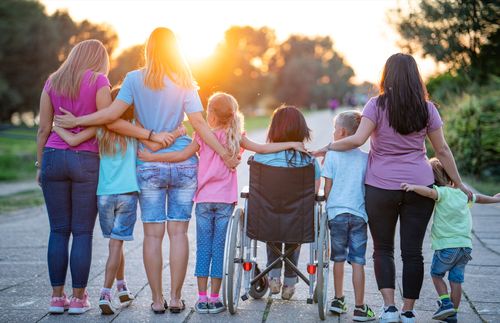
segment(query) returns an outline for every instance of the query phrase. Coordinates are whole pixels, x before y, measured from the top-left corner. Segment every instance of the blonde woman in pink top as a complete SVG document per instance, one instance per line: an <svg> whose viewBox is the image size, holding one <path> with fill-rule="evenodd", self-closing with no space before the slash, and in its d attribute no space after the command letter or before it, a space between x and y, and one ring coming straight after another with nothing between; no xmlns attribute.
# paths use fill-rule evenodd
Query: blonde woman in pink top
<svg viewBox="0 0 500 323"><path fill-rule="evenodd" d="M227 168L223 160L210 146L205 143L199 135L195 134L193 142L182 151L159 154L154 154L144 151L139 151L139 158L147 162L178 162L187 159L199 151L198 186L193 200L196 204L197 248L195 275L198 281L198 301L195 308L198 313L218 313L226 310L219 298L219 292L222 280L224 248L227 225L238 198L237 189L237 173ZM208 123L217 139L234 156L240 155L242 148L261 153L268 153L291 149L304 151L303 142L291 142L264 144L257 144L246 137L243 132L243 116L239 113L238 104L235 98L228 94L219 92L212 95L208 101ZM208 277L211 277L211 294L207 294Z"/></svg>

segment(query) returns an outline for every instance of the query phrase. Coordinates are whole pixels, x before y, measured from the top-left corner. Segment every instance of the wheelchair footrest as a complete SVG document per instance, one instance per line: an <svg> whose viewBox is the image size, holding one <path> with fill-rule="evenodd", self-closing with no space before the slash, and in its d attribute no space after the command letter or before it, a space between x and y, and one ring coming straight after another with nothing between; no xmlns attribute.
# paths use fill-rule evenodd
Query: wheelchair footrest
<svg viewBox="0 0 500 323"><path fill-rule="evenodd" d="M245 294L241 296L241 299L244 301L248 300L248 296L249 295Z"/></svg>
<svg viewBox="0 0 500 323"><path fill-rule="evenodd" d="M313 304L313 299L311 298L307 298L307 304Z"/></svg>

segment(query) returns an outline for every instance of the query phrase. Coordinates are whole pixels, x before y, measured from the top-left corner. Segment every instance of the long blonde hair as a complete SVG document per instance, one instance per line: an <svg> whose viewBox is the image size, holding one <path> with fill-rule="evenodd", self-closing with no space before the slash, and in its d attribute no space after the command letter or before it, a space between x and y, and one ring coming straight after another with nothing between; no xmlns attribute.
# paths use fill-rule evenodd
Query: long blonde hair
<svg viewBox="0 0 500 323"><path fill-rule="evenodd" d="M125 154L130 138L121 135L106 128L106 125L98 129L97 137L99 141L99 151L101 155L115 155L117 151L117 147L118 145L123 156ZM134 119L134 106L130 105L126 111L122 114L120 118L130 122ZM120 87L114 87L111 92L112 99L114 100L119 93Z"/></svg>
<svg viewBox="0 0 500 323"><path fill-rule="evenodd" d="M83 74L88 70L94 72L89 82L95 82L98 72L107 75L109 71L109 56L103 44L99 40L91 39L79 43L73 47L65 61L61 65L50 77L50 88L60 95L75 99L79 96L81 82Z"/></svg>
<svg viewBox="0 0 500 323"><path fill-rule="evenodd" d="M226 143L226 147L233 157L240 153L240 143L244 129L244 116L239 111L238 101L231 95L223 92L217 92L212 94L208 100L207 108L209 115L213 115L215 117L217 125L225 129L227 137Z"/></svg>
<svg viewBox="0 0 500 323"><path fill-rule="evenodd" d="M164 88L164 76L168 76L171 81L184 88L191 89L197 88L195 82L188 65L181 54L175 35L169 28L159 27L152 32L145 47L145 74L144 83L149 89L158 90Z"/></svg>

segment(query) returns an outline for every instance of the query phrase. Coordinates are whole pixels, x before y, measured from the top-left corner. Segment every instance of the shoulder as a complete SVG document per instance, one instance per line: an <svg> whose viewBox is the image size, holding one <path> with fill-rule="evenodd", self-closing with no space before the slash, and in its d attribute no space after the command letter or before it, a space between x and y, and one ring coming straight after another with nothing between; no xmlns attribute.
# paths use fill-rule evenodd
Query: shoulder
<svg viewBox="0 0 500 323"><path fill-rule="evenodd" d="M365 105L363 109L362 116L366 117L371 120L375 122L377 121L378 112L379 108L377 102L379 97L377 96L369 99Z"/></svg>
<svg viewBox="0 0 500 323"><path fill-rule="evenodd" d="M143 74L141 70L134 70L127 73L124 80L130 79L128 80L133 80L141 78Z"/></svg>

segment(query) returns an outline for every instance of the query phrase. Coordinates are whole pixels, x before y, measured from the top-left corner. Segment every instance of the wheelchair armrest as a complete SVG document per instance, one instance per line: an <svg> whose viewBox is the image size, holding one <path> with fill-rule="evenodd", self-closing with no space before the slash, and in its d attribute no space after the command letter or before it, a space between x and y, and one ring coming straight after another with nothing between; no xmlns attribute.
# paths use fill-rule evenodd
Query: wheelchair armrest
<svg viewBox="0 0 500 323"><path fill-rule="evenodd" d="M244 186L242 190L241 189L240 197L243 198L248 198L249 196L249 186Z"/></svg>
<svg viewBox="0 0 500 323"><path fill-rule="evenodd" d="M315 193L315 201L320 202L322 202L326 200L324 193L324 190L322 189L320 189L316 195Z"/></svg>

